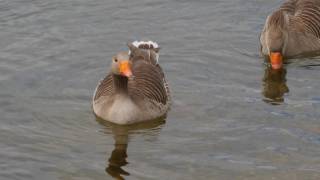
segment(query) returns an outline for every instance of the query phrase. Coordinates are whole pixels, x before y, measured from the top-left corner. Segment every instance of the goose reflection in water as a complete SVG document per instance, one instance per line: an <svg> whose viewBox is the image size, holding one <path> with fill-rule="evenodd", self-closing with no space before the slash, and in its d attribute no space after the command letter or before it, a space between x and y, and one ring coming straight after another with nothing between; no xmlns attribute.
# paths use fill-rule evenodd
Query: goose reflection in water
<svg viewBox="0 0 320 180"><path fill-rule="evenodd" d="M289 89L286 84L286 70L287 69L283 68L276 70L272 69L271 67L267 67L264 74L263 81L263 90L262 92L264 96L264 101L273 105L278 105L284 102L284 94L289 92Z"/></svg>
<svg viewBox="0 0 320 180"><path fill-rule="evenodd" d="M125 179L120 175L125 175L127 176L131 174L121 168L129 163L127 162L126 158L127 158L128 135L119 135L119 137L116 137L115 140L115 147L111 154L111 155L108 161L109 163L108 167L105 169L108 174L115 178L120 179Z"/></svg>
<svg viewBox="0 0 320 180"><path fill-rule="evenodd" d="M97 118L98 122L106 127L105 134L112 134L114 138L115 143L114 148L110 156L108 156L108 164L105 170L111 176L116 179L122 180L125 179L124 176L128 176L131 174L122 168L128 164L127 157L128 157L127 152L128 145L130 138L134 137L134 135L140 134L144 134L148 136L157 136L165 123L165 117L143 123L123 126L124 125L117 125Z"/></svg>

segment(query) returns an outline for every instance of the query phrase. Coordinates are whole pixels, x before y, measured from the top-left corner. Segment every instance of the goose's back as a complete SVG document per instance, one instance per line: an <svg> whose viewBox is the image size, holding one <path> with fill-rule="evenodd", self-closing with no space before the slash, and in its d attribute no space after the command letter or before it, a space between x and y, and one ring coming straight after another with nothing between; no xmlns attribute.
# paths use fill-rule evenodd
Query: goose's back
<svg viewBox="0 0 320 180"><path fill-rule="evenodd" d="M301 0L296 3L296 9L295 16L298 21L300 20L302 22L306 29L306 31L312 34L318 38L320 38L320 1L318 0Z"/></svg>
<svg viewBox="0 0 320 180"><path fill-rule="evenodd" d="M311 34L318 38L320 38L320 0L290 0L286 2L278 9L281 11L288 14L290 17L291 23L290 21L291 27L291 29L298 31L303 31Z"/></svg>

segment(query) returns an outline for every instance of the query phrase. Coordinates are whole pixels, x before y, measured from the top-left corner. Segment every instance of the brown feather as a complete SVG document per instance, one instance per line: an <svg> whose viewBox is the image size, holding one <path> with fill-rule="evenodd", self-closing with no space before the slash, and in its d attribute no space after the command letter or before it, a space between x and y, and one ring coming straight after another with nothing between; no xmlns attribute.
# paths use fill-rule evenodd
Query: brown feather
<svg viewBox="0 0 320 180"><path fill-rule="evenodd" d="M168 85L165 79L164 74L159 64L156 63L155 57L155 53L151 47L143 45L139 51L135 50L131 56L132 65L133 77L128 79L127 92L135 101L141 101L146 100L152 102L160 103L166 105L170 98ZM101 81L97 87L94 98L94 101L98 99L103 96L112 96L117 93L116 87L121 85L115 85L115 77L110 73ZM127 87L122 85L120 86Z"/></svg>
<svg viewBox="0 0 320 180"><path fill-rule="evenodd" d="M141 61L134 64L133 69L134 78L133 80L129 80L129 86L128 84L129 94L133 97L142 98L146 98L153 101L164 104L164 106L167 102L167 94L164 82L164 77L162 71L159 66L155 65Z"/></svg>
<svg viewBox="0 0 320 180"><path fill-rule="evenodd" d="M111 74L108 74L105 78L100 81L96 89L94 96L94 101L98 99L103 96L112 96L114 93L113 81L112 76Z"/></svg>
<svg viewBox="0 0 320 180"><path fill-rule="evenodd" d="M280 6L278 10L274 11L268 18L260 37L261 47L261 52L265 55L269 55L270 51L280 51L284 53L283 55L287 57L292 57L299 56L305 54L313 54L320 51L320 0L288 0Z"/></svg>

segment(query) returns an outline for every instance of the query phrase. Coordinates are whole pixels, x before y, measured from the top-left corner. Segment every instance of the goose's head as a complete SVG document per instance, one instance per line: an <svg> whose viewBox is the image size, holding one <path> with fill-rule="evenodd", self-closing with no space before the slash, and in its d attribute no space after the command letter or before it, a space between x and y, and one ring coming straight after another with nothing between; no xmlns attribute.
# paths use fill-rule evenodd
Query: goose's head
<svg viewBox="0 0 320 180"><path fill-rule="evenodd" d="M275 28L274 27L272 31L268 31L268 40L267 40L269 52L269 57L271 65L273 69L279 69L282 67L283 61L284 40L284 36L283 32L279 29Z"/></svg>
<svg viewBox="0 0 320 180"><path fill-rule="evenodd" d="M276 11L267 18L267 45L269 53L270 62L272 66L273 69L281 69L283 64L283 57L285 53L286 48L288 39L288 29L289 17L286 15L281 11Z"/></svg>
<svg viewBox="0 0 320 180"><path fill-rule="evenodd" d="M123 76L128 77L128 78L132 76L131 63L129 60L129 57L128 52L120 52L112 58L111 68L111 72L116 75L120 75Z"/></svg>

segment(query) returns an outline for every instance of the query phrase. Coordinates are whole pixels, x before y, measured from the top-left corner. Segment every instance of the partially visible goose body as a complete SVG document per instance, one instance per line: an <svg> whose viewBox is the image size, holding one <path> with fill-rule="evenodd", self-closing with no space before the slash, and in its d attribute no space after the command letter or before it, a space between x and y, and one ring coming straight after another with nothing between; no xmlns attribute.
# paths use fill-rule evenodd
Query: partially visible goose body
<svg viewBox="0 0 320 180"><path fill-rule="evenodd" d="M99 117L105 120L118 124L131 124L154 119L164 116L168 111L170 104L170 97L168 85L163 72L158 62L158 53L159 49L157 43L150 41L146 42L142 41L135 41L135 42L128 44L129 52L122 52L113 57L111 65L111 71L98 85L95 91L93 99L93 112Z"/></svg>
<svg viewBox="0 0 320 180"><path fill-rule="evenodd" d="M274 69L278 69L281 68L283 62L283 58L290 58L307 55L319 55L320 51L320 0L288 0L277 10L272 13L267 17L266 22L260 37L261 49L262 54L270 57L271 64Z"/></svg>

